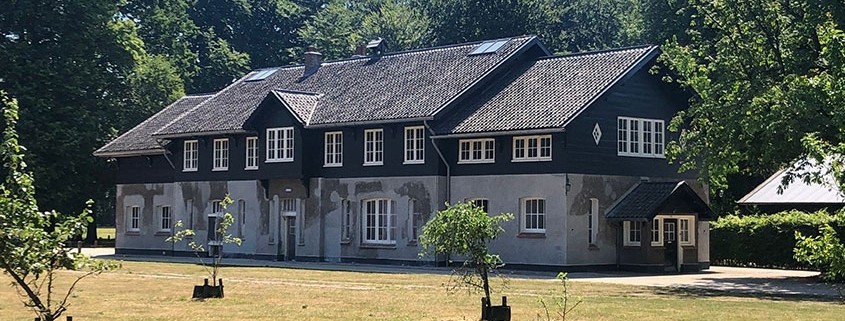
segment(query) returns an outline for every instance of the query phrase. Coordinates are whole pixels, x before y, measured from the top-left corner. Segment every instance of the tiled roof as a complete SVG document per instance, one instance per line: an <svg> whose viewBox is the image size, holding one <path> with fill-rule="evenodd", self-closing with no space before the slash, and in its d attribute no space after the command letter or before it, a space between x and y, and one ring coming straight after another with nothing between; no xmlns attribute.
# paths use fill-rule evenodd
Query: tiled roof
<svg viewBox="0 0 845 321"><path fill-rule="evenodd" d="M638 47L553 57L527 62L511 71L483 93L470 105L457 108L434 126L437 134L458 134L521 130L548 129L560 129L606 90L624 76L641 62L657 54L657 46Z"/></svg>
<svg viewBox="0 0 845 321"><path fill-rule="evenodd" d="M319 95L314 93L293 92L282 90L274 90L273 92L276 96L291 112L297 118L304 124L308 122L319 100Z"/></svg>
<svg viewBox="0 0 845 321"><path fill-rule="evenodd" d="M785 187L781 186L784 179L788 172L788 168L778 171L761 184L738 201L739 204L749 205L756 204L844 204L845 199L839 189L832 174L828 173L821 175L821 182L805 182L800 178L796 178ZM797 169L797 174L806 174L825 171L824 167L809 161L798 161L794 167L801 166L804 162L806 167Z"/></svg>
<svg viewBox="0 0 845 321"><path fill-rule="evenodd" d="M309 117L304 117L308 125L331 124L430 117L443 106L529 42L537 42L536 37L513 38L496 53L477 55L466 55L480 44L471 43L389 54L377 57L370 57L323 63L318 72L303 78L304 66L283 67L262 81L245 81L248 75L222 90L175 121L157 131L155 135L176 136L191 133L201 133L242 130L245 123L262 100L273 90L281 90L316 93L320 94L319 103Z"/></svg>
<svg viewBox="0 0 845 321"><path fill-rule="evenodd" d="M683 180L679 182L644 182L640 183L636 186L615 205L607 214L607 218L611 220L651 220L661 210L667 210L663 208L671 197L685 197L686 203L698 210L699 217L703 219L715 217L712 211L706 204Z"/></svg>
<svg viewBox="0 0 845 321"><path fill-rule="evenodd" d="M136 153L149 153L163 150L152 136L153 133L192 108L211 97L213 95L197 95L193 96L184 96L120 136L94 152L94 156L103 156L105 157L117 154Z"/></svg>

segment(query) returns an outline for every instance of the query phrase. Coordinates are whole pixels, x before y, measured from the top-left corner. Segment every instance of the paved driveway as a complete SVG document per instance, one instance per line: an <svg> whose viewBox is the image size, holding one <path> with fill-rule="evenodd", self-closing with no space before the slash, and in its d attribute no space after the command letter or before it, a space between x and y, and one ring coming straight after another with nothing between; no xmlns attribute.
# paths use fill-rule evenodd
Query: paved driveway
<svg viewBox="0 0 845 321"><path fill-rule="evenodd" d="M581 281L660 287L680 293L688 293L716 295L725 294L785 298L817 298L827 300L838 300L841 296L835 287L818 281L818 272L769 269L728 267L713 266L708 271L692 274L655 275L627 272L577 272L568 274L572 280ZM449 270L444 268L335 263L282 262L259 260L237 259L226 259L223 264L233 266L253 266L372 272L393 273L433 273L448 274ZM148 256L115 256L113 248L85 248L82 253L96 257L133 261L148 261L194 263L197 259L188 257ZM540 278L555 279L555 273L508 271L511 277Z"/></svg>

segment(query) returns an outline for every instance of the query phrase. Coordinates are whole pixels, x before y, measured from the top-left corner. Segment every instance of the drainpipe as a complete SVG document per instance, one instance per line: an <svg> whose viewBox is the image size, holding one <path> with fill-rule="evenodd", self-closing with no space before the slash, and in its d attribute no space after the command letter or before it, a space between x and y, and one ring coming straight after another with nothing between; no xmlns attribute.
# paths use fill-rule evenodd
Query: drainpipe
<svg viewBox="0 0 845 321"><path fill-rule="evenodd" d="M451 187L451 168L448 162L442 152L439 148L432 137L435 134L427 122L428 121L423 121L424 125L429 132L429 137L433 146L439 157L443 162L446 167L446 177L447 181L446 188L446 194L447 202L451 202L451 193L450 195Z"/></svg>

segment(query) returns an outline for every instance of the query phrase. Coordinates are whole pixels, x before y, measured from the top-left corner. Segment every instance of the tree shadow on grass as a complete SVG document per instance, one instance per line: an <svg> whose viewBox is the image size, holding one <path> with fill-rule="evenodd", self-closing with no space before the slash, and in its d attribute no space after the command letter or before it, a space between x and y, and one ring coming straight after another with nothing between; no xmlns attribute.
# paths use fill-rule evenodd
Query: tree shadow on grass
<svg viewBox="0 0 845 321"><path fill-rule="evenodd" d="M712 282L712 285L699 284L686 286L682 285L655 288L655 294L679 297L726 297L749 298L776 301L809 301L845 304L845 300L842 285L833 285L821 282L816 278L786 278L776 279L754 278L722 278L714 279L706 278L702 280Z"/></svg>

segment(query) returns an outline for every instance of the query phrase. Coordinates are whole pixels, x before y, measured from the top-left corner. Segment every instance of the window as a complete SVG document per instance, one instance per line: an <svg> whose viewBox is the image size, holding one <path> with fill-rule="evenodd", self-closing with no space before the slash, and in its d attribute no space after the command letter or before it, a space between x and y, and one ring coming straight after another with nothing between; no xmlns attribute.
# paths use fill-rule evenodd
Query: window
<svg viewBox="0 0 845 321"><path fill-rule="evenodd" d="M246 204L245 200L239 200L238 203L238 214L237 218L238 224L238 233L239 237L243 239L243 233L246 228Z"/></svg>
<svg viewBox="0 0 845 321"><path fill-rule="evenodd" d="M244 81L247 82L264 80L265 79L274 73L279 69L277 68L274 68L270 69L258 70L249 75Z"/></svg>
<svg viewBox="0 0 845 321"><path fill-rule="evenodd" d="M419 205L417 200L411 198L408 205L409 214L409 218L411 222L410 226L411 234L411 242L417 242L419 235L419 231L422 224L421 220L421 215Z"/></svg>
<svg viewBox="0 0 845 321"><path fill-rule="evenodd" d="M213 150L213 171L224 171L228 169L228 157L229 149L228 145L229 141L228 139L215 139L213 142L214 147Z"/></svg>
<svg viewBox="0 0 845 321"><path fill-rule="evenodd" d="M211 213L218 213L223 211L224 209L220 200L212 200L211 203L211 209L212 209Z"/></svg>
<svg viewBox="0 0 845 321"><path fill-rule="evenodd" d="M537 198L531 198L522 200L522 232L531 233L545 233L545 200Z"/></svg>
<svg viewBox="0 0 845 321"><path fill-rule="evenodd" d="M598 199L594 198L590 198L590 212L588 222L588 238L589 244L593 245L597 244L598 226L598 218L599 206Z"/></svg>
<svg viewBox="0 0 845 321"><path fill-rule="evenodd" d="M494 152L495 140L491 138L489 139L460 140L459 145L459 159L458 163L491 163L495 161L494 156Z"/></svg>
<svg viewBox="0 0 845 321"><path fill-rule="evenodd" d="M325 146L324 153L325 151L324 166L327 167L338 167L342 166L343 158L343 137L342 132L325 132Z"/></svg>
<svg viewBox="0 0 845 321"><path fill-rule="evenodd" d="M346 243L351 242L352 230L352 223L353 221L352 216L352 212L351 201L347 200L341 200L341 213L342 217L341 234L341 242Z"/></svg>
<svg viewBox="0 0 845 321"><path fill-rule="evenodd" d="M392 245L396 243L395 234L395 218L392 210L393 206L393 202L387 199L364 200L363 205L364 221L363 228L363 243Z"/></svg>
<svg viewBox="0 0 845 321"><path fill-rule="evenodd" d="M693 225L694 219L692 218L683 218L679 220L679 239L681 245L695 245Z"/></svg>
<svg viewBox="0 0 845 321"><path fill-rule="evenodd" d="M424 126L416 126L414 127L405 127L405 155L404 164L424 164Z"/></svg>
<svg viewBox="0 0 845 321"><path fill-rule="evenodd" d="M660 158L664 158L664 120L644 119L625 117L618 117L618 144L617 155L622 156L649 157Z"/></svg>
<svg viewBox="0 0 845 321"><path fill-rule="evenodd" d="M665 241L667 242L674 243L676 240L676 223L673 221L664 221L663 226L664 231L663 236Z"/></svg>
<svg viewBox="0 0 845 321"><path fill-rule="evenodd" d="M499 50L503 46L509 42L509 40L497 40L495 41L490 41L484 42L474 49L473 51L468 54L469 56L482 54L493 53Z"/></svg>
<svg viewBox="0 0 845 321"><path fill-rule="evenodd" d="M651 239L651 246L663 246L663 237L662 239L663 233L661 219L659 218L654 218L652 221L651 234L652 232Z"/></svg>
<svg viewBox="0 0 845 321"><path fill-rule="evenodd" d="M551 160L551 154L552 150L551 143L551 135L547 135L543 136L533 136L513 137L513 162L524 161L547 161Z"/></svg>
<svg viewBox="0 0 845 321"><path fill-rule="evenodd" d="M184 151L183 155L184 160L183 165L183 171L197 171L198 167L198 140L186 140L184 143Z"/></svg>
<svg viewBox="0 0 845 321"><path fill-rule="evenodd" d="M479 198L475 198L473 199L467 199L466 201L470 202L474 205L483 209L484 212L489 214L489 202L487 199Z"/></svg>
<svg viewBox="0 0 845 321"><path fill-rule="evenodd" d="M625 246L640 246L641 242L641 227L642 223L635 221L623 221L624 238L624 242L623 242Z"/></svg>
<svg viewBox="0 0 845 321"><path fill-rule="evenodd" d="M136 232L140 231L140 226L141 212L139 206L132 206L128 208L129 216L128 231L132 232Z"/></svg>
<svg viewBox="0 0 845 321"><path fill-rule="evenodd" d="M364 154L364 165L383 165L383 129L370 129L365 131Z"/></svg>
<svg viewBox="0 0 845 321"><path fill-rule="evenodd" d="M294 158L294 131L293 127L287 127L285 128L268 128L267 131L266 158L265 162L292 162Z"/></svg>
<svg viewBox="0 0 845 321"><path fill-rule="evenodd" d="M160 215L159 213L160 223L159 230L162 231L170 231L172 226L172 224L171 207L167 206L161 206L160 209Z"/></svg>
<svg viewBox="0 0 845 321"><path fill-rule="evenodd" d="M254 170L258 169L258 162L259 164L258 155L258 137L246 137L246 159L245 170Z"/></svg>

